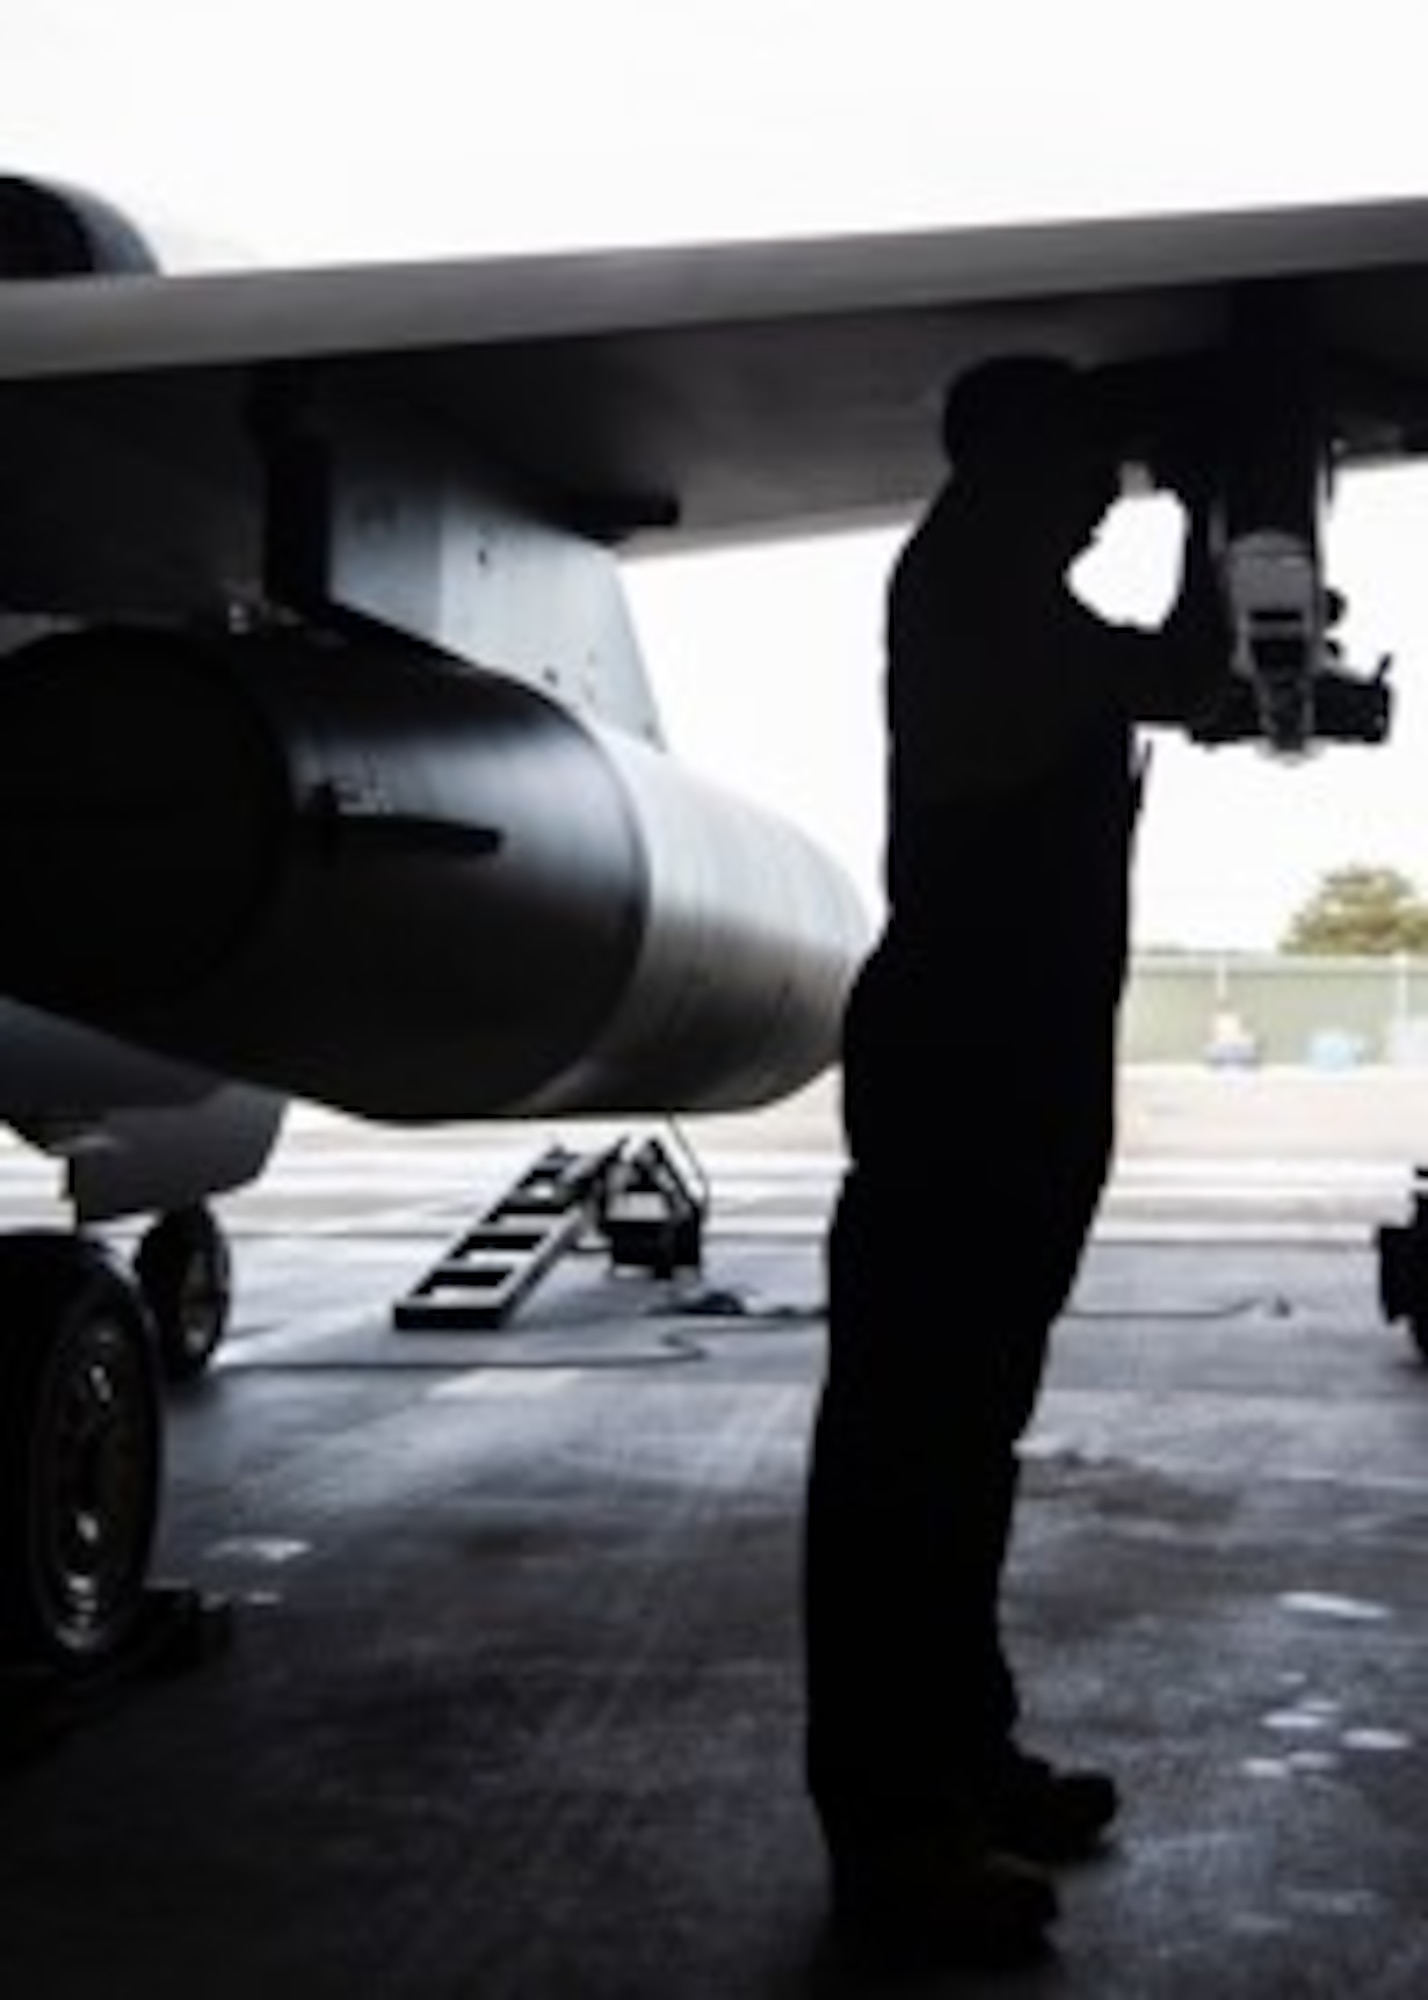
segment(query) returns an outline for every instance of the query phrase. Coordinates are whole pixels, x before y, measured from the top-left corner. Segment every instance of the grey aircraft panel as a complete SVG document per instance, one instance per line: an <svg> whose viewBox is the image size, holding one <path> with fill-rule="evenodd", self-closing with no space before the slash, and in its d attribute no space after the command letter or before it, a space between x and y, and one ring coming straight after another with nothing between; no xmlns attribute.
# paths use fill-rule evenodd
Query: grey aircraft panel
<svg viewBox="0 0 1428 2000"><path fill-rule="evenodd" d="M248 1182L261 1173L277 1140L286 1107L281 1097L119 1040L95 1030L0 996L0 1120L35 1147L64 1162L66 1191L79 1221L87 1225L147 1211L182 1208Z"/></svg>
<svg viewBox="0 0 1428 2000"><path fill-rule="evenodd" d="M1367 431L1355 439L1355 411L1333 411L1339 438L1382 453L1414 449L1428 396L1417 363L1428 342L1428 202L1407 201L872 236L304 271L6 282L0 295L0 379L246 369L257 363L303 363L355 390L423 410L541 488L605 510L613 533L656 527L690 538L792 532L905 510L932 482L936 400L954 368L1010 346L1050 348L1098 365L1190 350L1216 340L1232 287L1271 278L1303 280L1326 345L1379 376Z"/></svg>

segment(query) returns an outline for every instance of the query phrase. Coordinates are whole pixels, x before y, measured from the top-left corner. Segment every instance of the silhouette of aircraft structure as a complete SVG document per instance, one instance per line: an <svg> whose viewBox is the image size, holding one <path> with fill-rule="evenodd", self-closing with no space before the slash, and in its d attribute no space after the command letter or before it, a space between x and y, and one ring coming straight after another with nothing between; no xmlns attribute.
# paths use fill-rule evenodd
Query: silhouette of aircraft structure
<svg viewBox="0 0 1428 2000"><path fill-rule="evenodd" d="M223 1287L223 1248L204 1197L258 1171L289 1095L388 1120L725 1109L773 1100L827 1066L866 928L842 875L799 831L712 786L670 757L621 591L620 561L646 550L810 533L905 516L937 482L939 405L950 375L1005 352L1055 352L1091 370L1124 462L1166 482L1190 461L1214 489L1234 653L1234 699L1206 732L1295 755L1319 739L1383 740L1388 689L1338 660L1320 531L1339 469L1428 449L1428 203L1410 202L371 267L164 276L132 223L92 195L11 176L0 195L0 1117L66 1158L93 1216L158 1208L171 1226L144 1286L79 1236L30 1234L0 1242L0 1658L81 1664L113 1656L139 1619L159 1502L161 1418L151 1350L154 1317L197 1328Z"/></svg>

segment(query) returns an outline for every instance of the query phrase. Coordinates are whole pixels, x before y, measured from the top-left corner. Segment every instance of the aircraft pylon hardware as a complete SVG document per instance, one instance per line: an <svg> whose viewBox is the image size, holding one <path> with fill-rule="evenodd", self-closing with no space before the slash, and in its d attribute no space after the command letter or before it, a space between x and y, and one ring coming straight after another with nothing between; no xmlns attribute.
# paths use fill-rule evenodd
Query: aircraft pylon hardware
<svg viewBox="0 0 1428 2000"><path fill-rule="evenodd" d="M681 1163L657 1137L646 1137L580 1153L557 1146L548 1149L458 1237L393 1310L393 1325L400 1331L490 1331L502 1327L555 1262L591 1233L605 1237L612 1265L642 1269L662 1278L700 1265L708 1191L691 1154Z"/></svg>

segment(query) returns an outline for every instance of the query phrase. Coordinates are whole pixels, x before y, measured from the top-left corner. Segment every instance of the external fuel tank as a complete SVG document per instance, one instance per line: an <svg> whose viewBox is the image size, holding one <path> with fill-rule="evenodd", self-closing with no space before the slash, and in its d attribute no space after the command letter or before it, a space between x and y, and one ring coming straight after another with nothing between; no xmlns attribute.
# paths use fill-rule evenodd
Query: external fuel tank
<svg viewBox="0 0 1428 2000"><path fill-rule="evenodd" d="M867 940L863 913L840 871L798 830L693 776L652 745L594 723L534 687L380 635L320 638L297 628L201 637L157 627L119 626L50 634L0 662L0 991L217 1070L376 1118L411 1121L520 1114L736 1109L771 1100L799 1086L834 1059L845 991Z"/></svg>

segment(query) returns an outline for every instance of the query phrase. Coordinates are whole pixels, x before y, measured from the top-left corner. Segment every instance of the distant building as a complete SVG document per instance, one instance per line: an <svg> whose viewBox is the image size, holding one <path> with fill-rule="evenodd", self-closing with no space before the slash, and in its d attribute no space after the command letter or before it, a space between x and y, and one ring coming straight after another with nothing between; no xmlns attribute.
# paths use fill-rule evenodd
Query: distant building
<svg viewBox="0 0 1428 2000"><path fill-rule="evenodd" d="M1341 1068L1362 1062L1428 1067L1428 957L1308 957L1268 954L1147 951L1134 955L1122 1021L1122 1054L1128 1062L1205 1062L1227 1067L1258 1063Z"/></svg>

